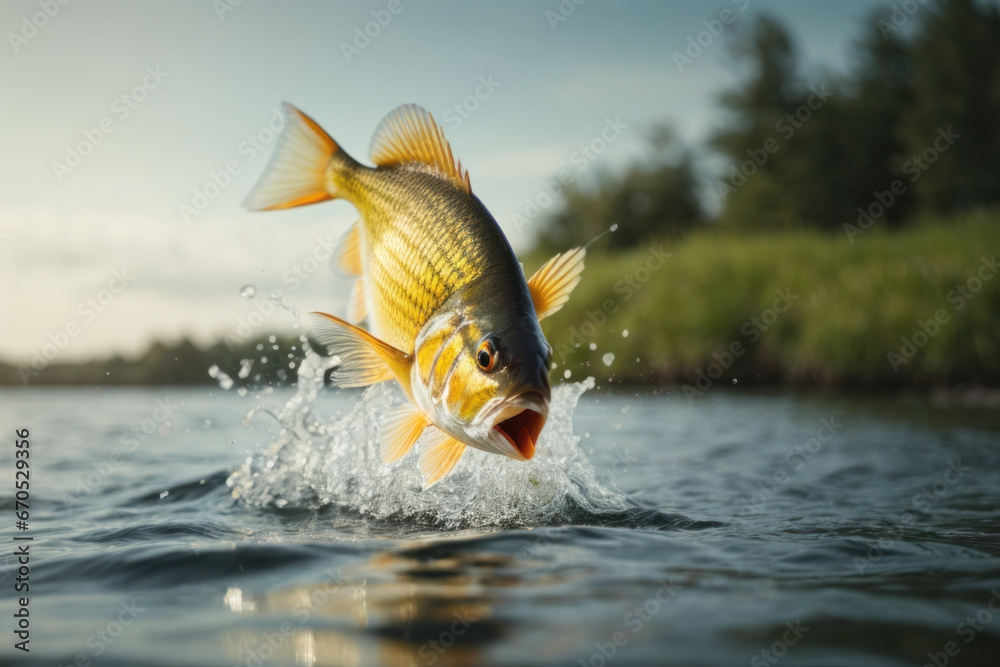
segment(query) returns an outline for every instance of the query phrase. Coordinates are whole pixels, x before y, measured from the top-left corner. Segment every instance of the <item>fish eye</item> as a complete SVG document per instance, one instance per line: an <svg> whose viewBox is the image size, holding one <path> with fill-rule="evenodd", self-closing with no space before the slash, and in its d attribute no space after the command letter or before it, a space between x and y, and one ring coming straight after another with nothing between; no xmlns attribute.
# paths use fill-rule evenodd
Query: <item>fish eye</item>
<svg viewBox="0 0 1000 667"><path fill-rule="evenodd" d="M476 355L476 360L479 367L485 372L489 372L495 369L498 359L498 351L492 339L486 337L479 345Z"/></svg>

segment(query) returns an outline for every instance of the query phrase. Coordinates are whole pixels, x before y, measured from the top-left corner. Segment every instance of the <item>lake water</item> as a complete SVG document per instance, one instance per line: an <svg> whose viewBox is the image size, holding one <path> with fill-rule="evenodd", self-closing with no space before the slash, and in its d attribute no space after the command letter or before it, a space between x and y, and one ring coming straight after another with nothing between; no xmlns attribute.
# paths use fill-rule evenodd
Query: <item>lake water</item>
<svg viewBox="0 0 1000 667"><path fill-rule="evenodd" d="M8 433L2 452L3 541L13 544L13 430L30 428L31 491L30 548L30 655L13 650L14 562L6 546L0 564L4 625L0 663L35 665L755 665L1000 665L1000 420L995 411L940 405L923 398L886 398L713 389L690 403L676 388L642 392L560 384L537 457L526 465L471 450L451 478L421 492L413 453L392 468L381 465L375 453L377 416L400 397L389 386L361 392L327 392L303 382L303 389L244 395L215 388L105 389L7 389L0 392L0 422Z"/></svg>

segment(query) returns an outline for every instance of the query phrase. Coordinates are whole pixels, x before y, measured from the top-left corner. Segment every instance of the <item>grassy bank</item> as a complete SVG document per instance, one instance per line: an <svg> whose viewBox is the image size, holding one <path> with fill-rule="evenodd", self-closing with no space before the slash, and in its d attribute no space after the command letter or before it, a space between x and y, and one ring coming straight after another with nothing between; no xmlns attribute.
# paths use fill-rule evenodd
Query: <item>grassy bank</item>
<svg viewBox="0 0 1000 667"><path fill-rule="evenodd" d="M1000 212L991 212L923 223L901 232L884 232L876 226L849 242L848 236L803 232L775 235L744 235L705 231L661 246L672 257L659 262L652 247L609 256L597 245L589 253L584 278L565 307L543 325L561 369L625 381L732 382L778 382L815 385L920 386L971 383L1000 385L1000 277L990 260L1000 251ZM616 355L609 367L602 360L607 352Z"/></svg>

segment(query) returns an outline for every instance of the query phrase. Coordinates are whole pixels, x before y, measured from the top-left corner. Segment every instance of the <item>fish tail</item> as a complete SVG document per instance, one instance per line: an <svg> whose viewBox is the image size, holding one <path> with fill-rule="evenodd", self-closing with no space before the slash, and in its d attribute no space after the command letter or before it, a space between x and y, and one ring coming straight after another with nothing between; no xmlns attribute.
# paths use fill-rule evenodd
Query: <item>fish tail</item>
<svg viewBox="0 0 1000 667"><path fill-rule="evenodd" d="M329 176L332 170L345 167L353 161L315 121L289 103L283 103L283 110L286 124L279 138L271 160L257 183L243 203L249 210L270 210L290 208L333 199L339 196L333 181Z"/></svg>

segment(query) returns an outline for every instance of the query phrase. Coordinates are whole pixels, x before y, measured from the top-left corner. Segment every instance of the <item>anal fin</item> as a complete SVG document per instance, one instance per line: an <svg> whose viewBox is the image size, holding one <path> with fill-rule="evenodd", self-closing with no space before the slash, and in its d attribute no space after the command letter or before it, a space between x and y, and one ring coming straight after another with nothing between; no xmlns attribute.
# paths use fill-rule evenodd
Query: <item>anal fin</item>
<svg viewBox="0 0 1000 667"><path fill-rule="evenodd" d="M411 404L407 403L395 407L388 411L381 425L381 455L384 463L391 463L401 458L411 449L430 422L420 410Z"/></svg>
<svg viewBox="0 0 1000 667"><path fill-rule="evenodd" d="M422 442L422 447L418 463L424 482L424 489L431 487L451 472L460 459L467 446L434 426L426 429Z"/></svg>
<svg viewBox="0 0 1000 667"><path fill-rule="evenodd" d="M338 241L334 249L330 265L334 272L342 277L348 278L362 275L363 271L361 245L362 247L362 236L361 221L357 220L351 225L348 230Z"/></svg>
<svg viewBox="0 0 1000 667"><path fill-rule="evenodd" d="M358 278L353 284L347 310L347 321L353 324L357 324L363 321L367 316L367 305L365 299L364 285L362 279Z"/></svg>

